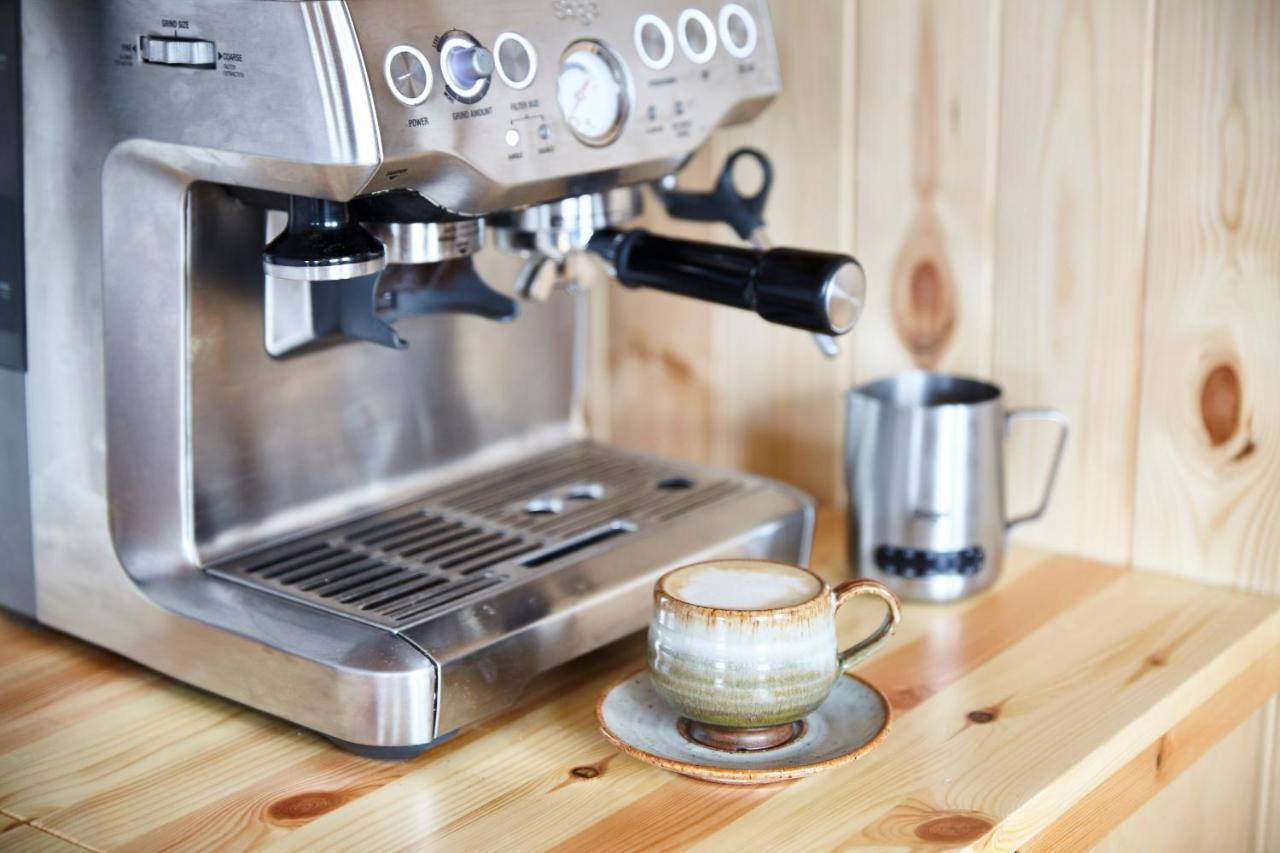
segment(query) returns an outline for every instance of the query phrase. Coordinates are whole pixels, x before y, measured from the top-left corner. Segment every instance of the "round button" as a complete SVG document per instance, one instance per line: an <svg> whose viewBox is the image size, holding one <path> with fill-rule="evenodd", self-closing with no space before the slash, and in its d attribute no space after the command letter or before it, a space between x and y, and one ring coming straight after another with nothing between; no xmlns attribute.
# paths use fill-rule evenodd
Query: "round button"
<svg viewBox="0 0 1280 853"><path fill-rule="evenodd" d="M514 147L518 145L520 141L520 134L516 129L512 128L506 131L505 136L505 142L510 147Z"/></svg>
<svg viewBox="0 0 1280 853"><path fill-rule="evenodd" d="M531 43L522 35L512 32L504 32L494 41L494 50L497 60L497 72L505 84L514 89L524 89L532 83L537 71L537 54Z"/></svg>
<svg viewBox="0 0 1280 853"><path fill-rule="evenodd" d="M637 19L633 34L636 50L644 64L654 70L662 70L670 64L674 55L674 40L671 30L663 20L655 15L645 14Z"/></svg>
<svg viewBox="0 0 1280 853"><path fill-rule="evenodd" d="M690 8L683 11L678 18L677 27L678 38L682 49L689 59L698 64L706 64L714 55L717 44L715 28L710 18L700 10Z"/></svg>
<svg viewBox="0 0 1280 853"><path fill-rule="evenodd" d="M728 3L720 11L718 17L718 27L721 40L729 53L736 58L745 59L753 53L757 45L758 31L754 17L743 7L736 3Z"/></svg>
<svg viewBox="0 0 1280 853"><path fill-rule="evenodd" d="M384 61L384 76L393 95L402 103L408 106L415 106L424 102L429 95L433 81L431 66L422 52L410 45L400 45L389 50Z"/></svg>

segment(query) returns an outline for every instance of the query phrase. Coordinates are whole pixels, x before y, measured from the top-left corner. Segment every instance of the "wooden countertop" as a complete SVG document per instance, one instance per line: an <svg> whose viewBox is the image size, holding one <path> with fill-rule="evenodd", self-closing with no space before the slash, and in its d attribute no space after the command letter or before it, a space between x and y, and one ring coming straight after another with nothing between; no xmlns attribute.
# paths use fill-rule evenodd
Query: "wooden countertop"
<svg viewBox="0 0 1280 853"><path fill-rule="evenodd" d="M642 637L629 638L542 678L525 704L408 763L378 763L347 755L313 734L152 674L120 658L57 634L0 617L0 849L153 849L269 846L282 849L591 849L969 846L996 849L1080 848L1105 834L1280 689L1280 602L1069 558L1016 552L995 591L953 606L908 606L897 642L858 671L890 695L897 718L884 744L852 765L793 782L746 790L683 779L619 754L595 729L592 706L600 687L643 660ZM814 567L835 575L843 566L840 517L827 512L820 520Z"/></svg>

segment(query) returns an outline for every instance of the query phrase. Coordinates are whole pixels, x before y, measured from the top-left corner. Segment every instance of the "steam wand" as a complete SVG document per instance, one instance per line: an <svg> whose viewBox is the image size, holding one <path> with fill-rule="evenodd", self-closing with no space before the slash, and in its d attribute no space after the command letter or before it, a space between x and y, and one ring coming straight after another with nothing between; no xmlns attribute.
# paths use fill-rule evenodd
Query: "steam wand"
<svg viewBox="0 0 1280 853"><path fill-rule="evenodd" d="M653 187L671 217L693 221L720 222L729 225L739 237L761 252L771 249L772 245L765 230L763 212L773 181L773 167L767 155L757 149L744 147L738 149L729 155L712 190L700 193L676 190L674 175ZM755 161L761 172L761 186L752 196L739 191L734 179L735 168L744 158ZM829 358L839 355L839 347L833 335L814 331L813 339L821 352ZM857 314L861 311L865 282L856 292L845 295L857 301Z"/></svg>

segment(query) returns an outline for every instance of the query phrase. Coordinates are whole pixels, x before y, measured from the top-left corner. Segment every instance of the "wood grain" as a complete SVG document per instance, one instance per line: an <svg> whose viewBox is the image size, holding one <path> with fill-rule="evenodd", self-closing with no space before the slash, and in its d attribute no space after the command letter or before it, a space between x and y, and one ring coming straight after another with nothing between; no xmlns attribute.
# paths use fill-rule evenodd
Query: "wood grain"
<svg viewBox="0 0 1280 853"><path fill-rule="evenodd" d="M21 853L72 853L86 848L27 824L19 824L0 831L0 848Z"/></svg>
<svg viewBox="0 0 1280 853"><path fill-rule="evenodd" d="M1243 850L1252 845L1254 804L1239 776L1221 776L1218 786L1184 785L1192 777L1181 777L1161 808L1134 814L1196 762L1227 732L1232 732L1280 688L1280 647L1247 669L1195 711L1164 733L1022 850L1026 852L1089 849L1106 836L1108 848L1119 850L1153 843L1156 838L1168 836L1177 847L1159 843L1159 849L1202 850L1211 847L1221 850ZM1248 726L1232 734L1215 755L1235 762L1218 761L1217 766L1234 770L1241 766L1256 766L1259 759L1255 747L1263 719L1260 712L1254 712ZM1167 827L1175 800L1181 800L1191 813L1206 812L1216 819L1208 821L1179 821L1175 827ZM1223 801L1214 808L1203 808L1204 797L1217 795ZM1238 834L1232 839L1223 833L1233 831Z"/></svg>
<svg viewBox="0 0 1280 853"><path fill-rule="evenodd" d="M1242 796L1242 777L1239 770L1254 767L1263 760L1258 751L1260 728L1258 724L1264 712L1260 710L1252 716L1113 830L1093 849L1098 853L1124 853L1137 849L1157 849L1171 853L1198 853L1205 850L1236 851L1269 850L1255 845L1256 805L1249 796Z"/></svg>
<svg viewBox="0 0 1280 853"><path fill-rule="evenodd" d="M1013 405L1049 405L1065 411L1074 427L1050 512L1042 521L1019 530L1020 542L1114 562L1128 562L1131 547L1139 365L1142 335L1142 280L1146 206L1152 3L1142 0L1048 1L1005 4L996 241L994 371ZM1011 503L1016 508L1030 506L1041 487L1053 435L1030 426L1011 440L1008 460Z"/></svg>
<svg viewBox="0 0 1280 853"><path fill-rule="evenodd" d="M1156 96L1156 121L1141 428L1138 462L1134 560L1137 565L1255 589L1280 593L1280 491L1280 275L1280 9L1274 1L1162 5Z"/></svg>
<svg viewBox="0 0 1280 853"><path fill-rule="evenodd" d="M1280 182L1280 10L1274 2L1233 2L1209 4L1161 3L1158 25L1146 314L1136 492L1134 560L1137 565L1249 588L1280 593L1280 403L1275 392L1280 385ZM1255 791L1260 850L1280 846L1280 809L1275 804L1276 740L1259 734L1252 752L1265 755L1260 763L1247 750L1239 760L1209 755L1205 772L1235 777L1242 793Z"/></svg>
<svg viewBox="0 0 1280 853"><path fill-rule="evenodd" d="M592 385L591 396L607 395L608 431L596 429L597 438L607 434L617 445L702 464L714 462L713 437L718 431L714 368L715 342L712 335L712 314L719 309L708 304L655 291L634 290L617 286L609 295L608 366L607 386ZM689 239L708 239L712 233L710 227L671 223L651 195L647 197L647 212L639 224L659 234L677 233ZM710 187L719 167L710 148L702 150L681 174L682 188L702 190Z"/></svg>
<svg viewBox="0 0 1280 853"><path fill-rule="evenodd" d="M594 728L592 706L601 687L643 657L642 637L632 637L541 678L522 706L470 730L411 763L374 763L341 753L311 734L149 674L70 639L0 619L0 672L21 671L33 659L83 680L38 705L11 702L25 690L21 680L0 679L0 710L22 705L33 718L53 714L61 723L53 729L24 729L23 713L0 718L0 735L30 732L0 752L0 809L33 844L55 836L93 849L252 848L326 850L401 848L464 849L612 849L964 845L1008 850L1059 824L1080 803L1133 767L1151 768L1150 746L1171 731L1178 748L1163 764L1161 785L1225 732L1232 714L1247 714L1272 685L1280 635L1280 602L1074 559L1014 552L1005 581L989 594L949 606L908 606L900 641L864 669L899 705L893 730L884 745L851 766L793 783L743 791L679 778L617 753ZM841 514L826 511L820 518L815 567L830 578L844 575Z"/></svg>
<svg viewBox="0 0 1280 853"><path fill-rule="evenodd" d="M858 61L866 71L858 75L857 195L858 211L856 250L870 278L867 309L851 343L858 382L916 367L987 376L991 373L993 317L993 242L1001 3L984 1L940 2L933 0L866 0L858 4Z"/></svg>

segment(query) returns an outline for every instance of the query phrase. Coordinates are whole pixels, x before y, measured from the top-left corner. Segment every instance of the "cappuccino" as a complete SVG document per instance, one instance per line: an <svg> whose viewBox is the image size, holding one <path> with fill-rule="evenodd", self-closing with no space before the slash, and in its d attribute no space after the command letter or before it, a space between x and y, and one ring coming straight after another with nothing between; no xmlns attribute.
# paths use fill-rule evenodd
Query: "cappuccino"
<svg viewBox="0 0 1280 853"><path fill-rule="evenodd" d="M774 563L743 561L724 561L694 565L673 573L666 578L665 589L671 595L690 604L703 607L736 610L760 610L792 606L813 599L822 589L822 582L815 576L801 569Z"/></svg>

